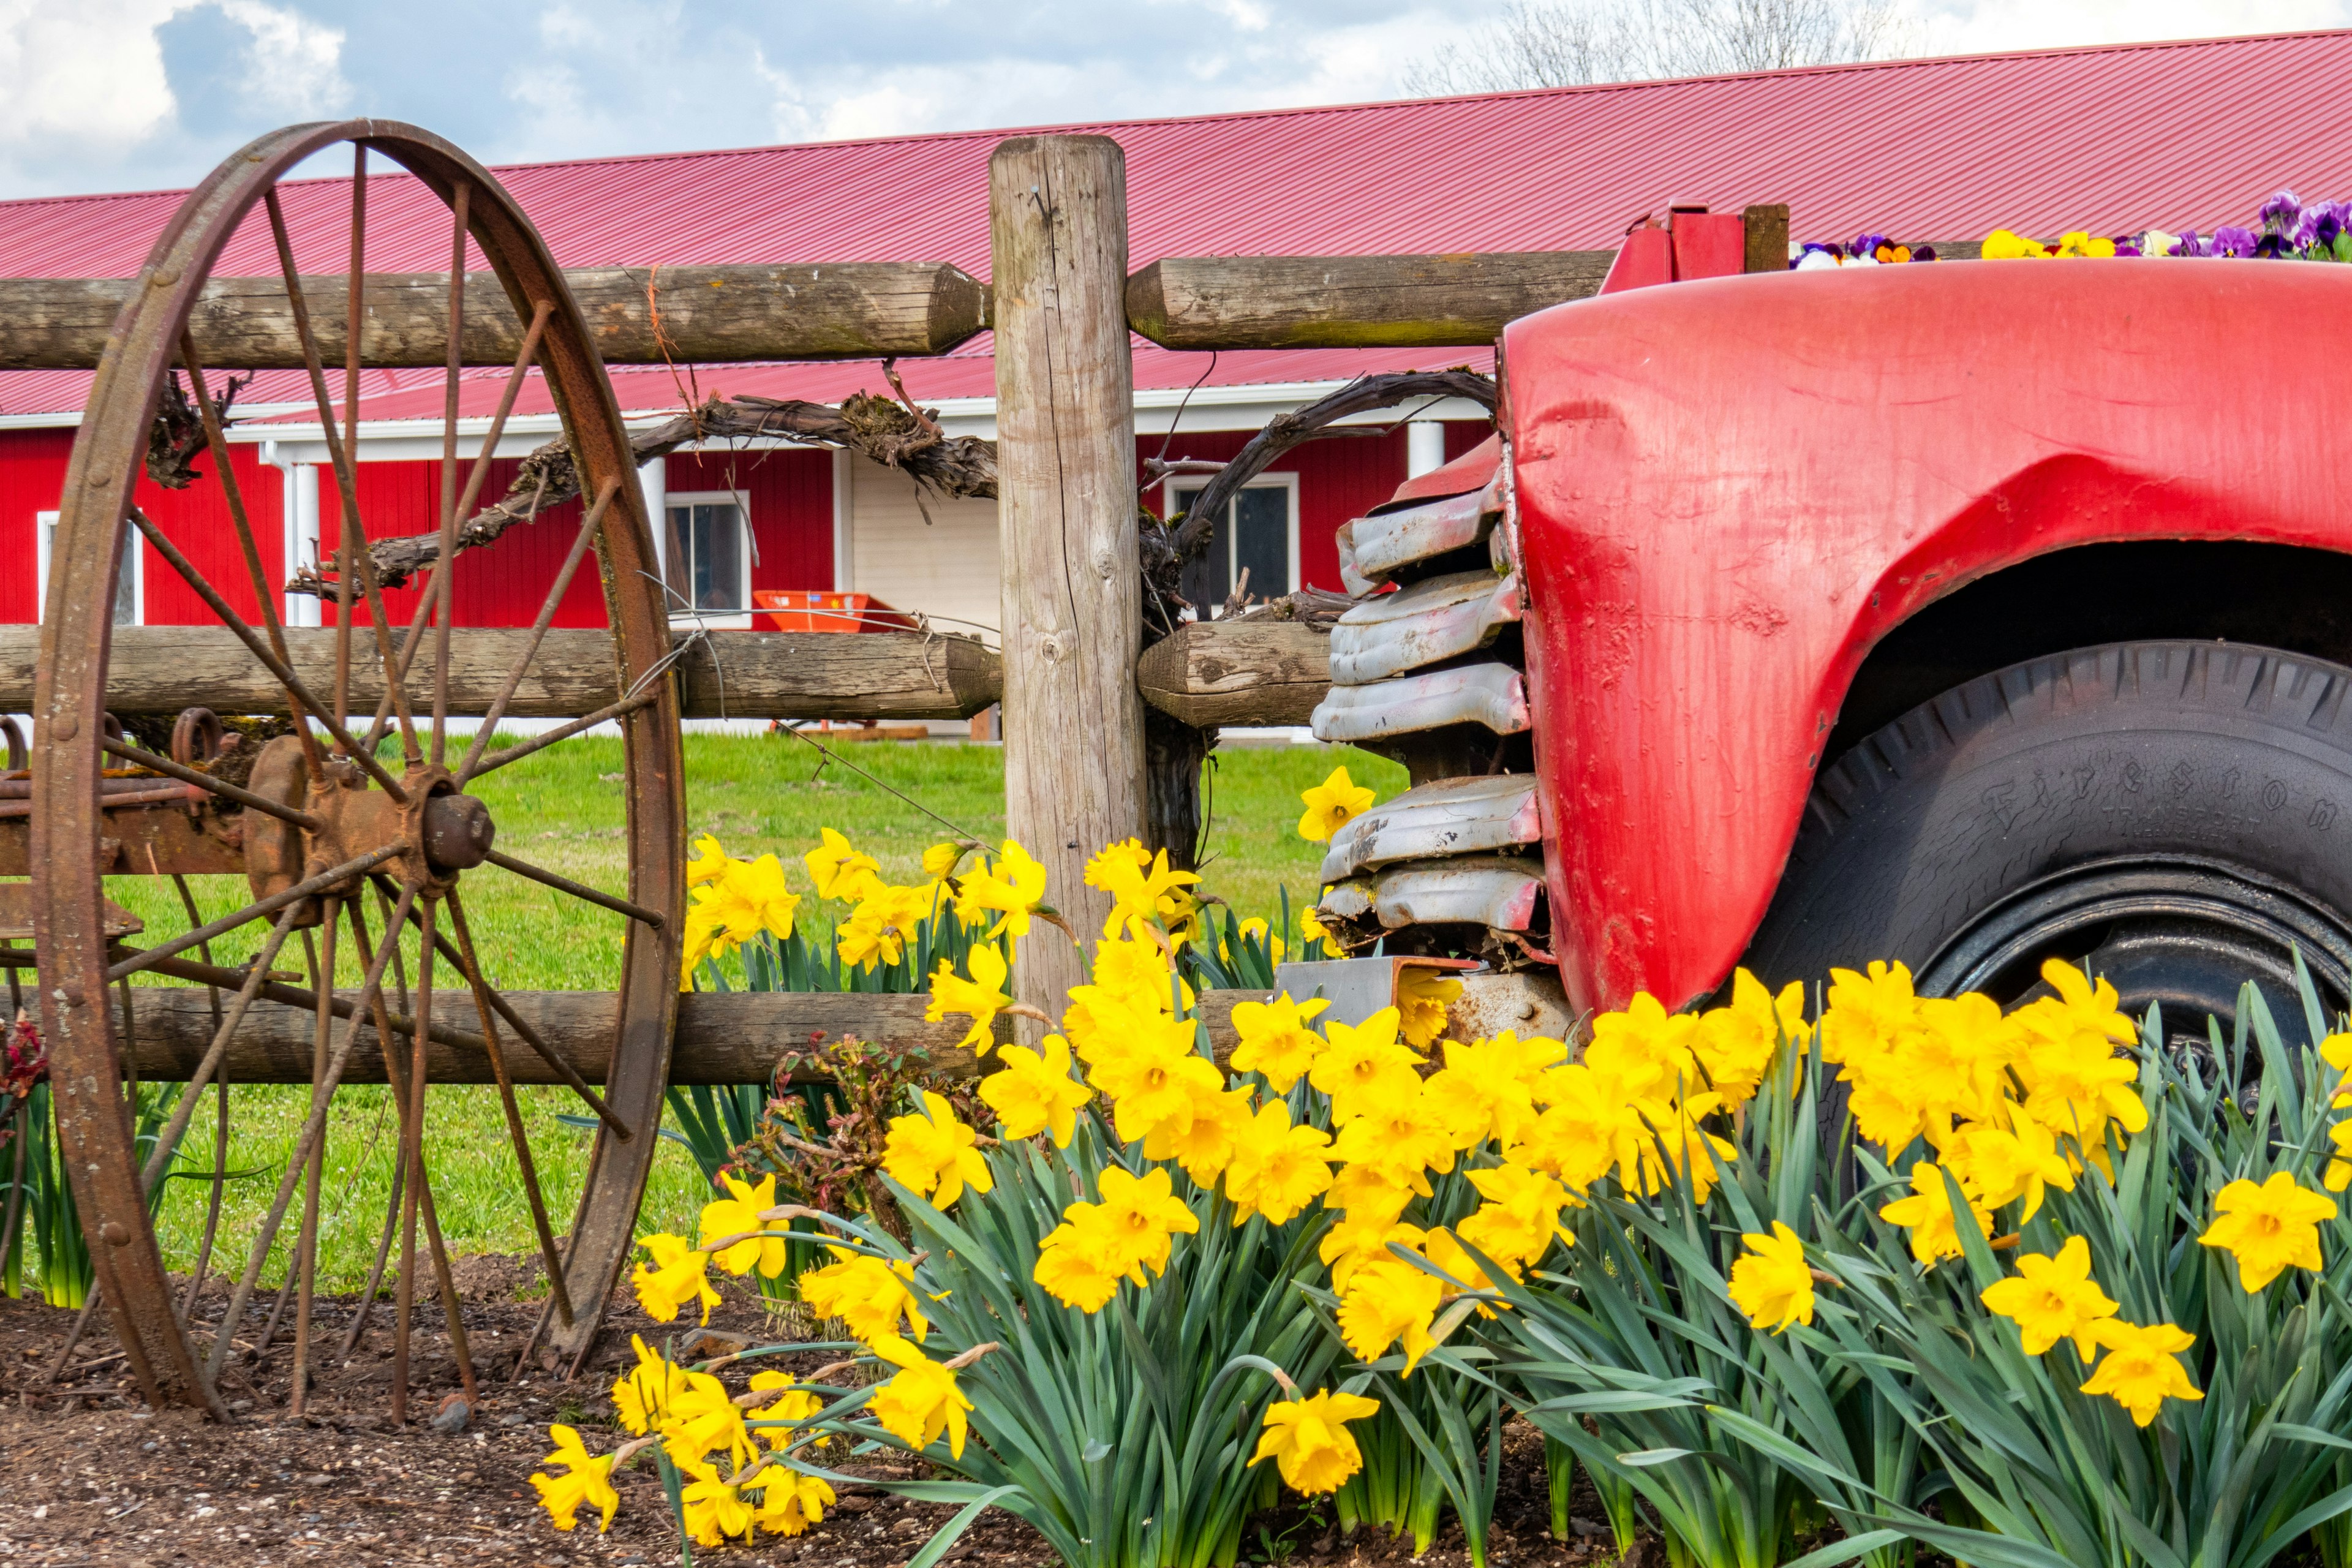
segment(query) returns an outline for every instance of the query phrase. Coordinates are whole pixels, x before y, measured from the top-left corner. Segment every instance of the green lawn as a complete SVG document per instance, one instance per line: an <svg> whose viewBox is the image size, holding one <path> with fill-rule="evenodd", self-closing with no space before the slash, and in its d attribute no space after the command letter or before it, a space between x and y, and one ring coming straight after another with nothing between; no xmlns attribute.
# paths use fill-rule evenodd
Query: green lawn
<svg viewBox="0 0 2352 1568"><path fill-rule="evenodd" d="M994 747L946 743L857 745L840 753L880 784L789 738L689 735L685 741L692 827L716 833L733 855L779 854L800 891L809 885L797 857L833 826L880 859L887 876L915 880L922 849L950 834L901 795L974 836L993 841L1003 835L1002 752ZM1404 787L1401 767L1351 749L1284 745L1220 752L1213 762L1211 854L1203 889L1229 900L1242 915L1274 914L1278 888L1287 885L1294 908L1313 896L1322 849L1297 837L1298 793L1342 763L1385 798ZM597 887L624 889L619 742L583 738L560 744L481 781L478 791L494 809L501 848ZM466 879L467 910L494 984L507 989L612 989L622 921L499 870L488 868ZM430 1090L428 1154L440 1224L455 1254L522 1251L533 1246L513 1155L493 1089L454 1085ZM395 1134L385 1089L354 1086L338 1094L331 1123L320 1263L324 1288L347 1290L362 1284L387 1200ZM249 1243L299 1129L304 1089L251 1085L232 1090L232 1172L252 1172L231 1186L222 1235ZM560 1228L576 1202L588 1139L555 1119L576 1109L568 1090L521 1090L536 1162ZM679 1146L665 1142L643 1216L648 1228L680 1228L701 1204L699 1173ZM169 1183L162 1226L168 1263L183 1268L192 1260L205 1210L204 1183ZM186 929L174 891L162 879L117 878L108 893L163 935ZM207 918L226 910L242 879L192 879ZM240 962L258 946L260 927L215 946L215 962ZM209 1096L185 1147L209 1167L212 1125ZM357 985L360 967L344 942L337 966L341 984ZM301 967L291 952L279 967Z"/></svg>

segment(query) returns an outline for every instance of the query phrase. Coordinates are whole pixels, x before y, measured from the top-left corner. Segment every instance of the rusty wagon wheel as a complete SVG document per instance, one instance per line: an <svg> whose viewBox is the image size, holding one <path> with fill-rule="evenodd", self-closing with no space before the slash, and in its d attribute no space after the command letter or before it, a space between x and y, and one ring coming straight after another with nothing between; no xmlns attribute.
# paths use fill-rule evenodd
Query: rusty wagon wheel
<svg viewBox="0 0 2352 1568"><path fill-rule="evenodd" d="M50 1046L59 1136L104 1303L147 1397L221 1407L215 1384L269 1252L299 1196L294 1403L303 1400L326 1115L365 1024L381 1042L402 1142L394 1204L400 1237L393 1415L405 1416L409 1304L437 1286L468 1394L473 1380L435 1219L424 1141L425 1043L488 1057L553 1288L536 1339L577 1364L624 1264L656 1143L675 1014L684 864L681 762L666 607L628 441L608 382L563 277L524 214L484 169L450 143L404 123L364 120L294 126L260 138L227 160L186 198L156 243L108 342L68 468L39 648L29 795L33 957ZM348 254L308 257L314 271L348 266L351 319L362 320L367 158L378 153L412 174L448 208L453 257L439 561L404 631L388 624L352 478L359 349L349 348L341 431L276 185L296 164L341 142L354 149ZM240 222L257 207L267 215L342 506L333 673L297 671L229 463L213 384L187 332L198 293ZM221 1271L235 1291L217 1333L193 1332L165 1274L146 1198L244 1014L266 1005L300 1005L315 1016L309 1113L257 1235L223 1240ZM580 478L584 514L562 572L469 748L449 743L452 539L480 492L507 415L533 363L551 390ZM178 761L112 733L107 695L114 588L134 529L282 687L290 731L261 746L239 785L210 767L218 728L193 716L173 732ZM624 923L611 1061L601 1095L567 1067L496 989L495 955L478 947L460 889L477 873L535 879ZM466 791L472 781L545 744L611 720L625 737L628 893L618 899L496 850L489 808ZM255 626L133 502L133 489L174 361L185 367L259 614ZM126 1106L125 1062L108 992L143 970L211 984L223 1015L215 1038L143 1169ZM499 752L485 751L575 572L592 550L602 575L616 702ZM535 1049L566 1078L600 1123L578 1212L561 1247L546 1212L506 1062L516 1049ZM490 429L459 494L457 414L467 238L487 258L527 332ZM203 921L181 882L190 929L135 948L119 910L110 928L105 875L242 871L241 906ZM430 1019L438 963L440 988L470 991L478 1028L415 1027L402 1005L413 976L415 1018ZM236 970L199 962L209 944L249 926L260 953ZM359 995L338 997L333 980L339 931L363 971ZM282 984L298 955L320 950L303 988Z"/></svg>

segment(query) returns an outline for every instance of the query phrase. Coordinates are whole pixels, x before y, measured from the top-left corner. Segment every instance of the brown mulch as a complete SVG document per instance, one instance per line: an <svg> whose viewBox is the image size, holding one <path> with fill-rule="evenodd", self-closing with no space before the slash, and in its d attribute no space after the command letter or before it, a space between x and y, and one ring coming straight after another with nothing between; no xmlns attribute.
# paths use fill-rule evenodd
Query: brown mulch
<svg viewBox="0 0 2352 1568"><path fill-rule="evenodd" d="M623 1295L615 1300L595 1367L573 1383L530 1367L515 1376L516 1353L537 1316L533 1263L483 1257L455 1265L483 1401L464 1425L444 1432L428 1420L459 1385L437 1303L415 1314L410 1426L390 1425L391 1307L382 1302L353 1357L316 1370L305 1418L289 1421L291 1313L266 1358L243 1351L222 1382L235 1421L217 1425L191 1411L144 1408L101 1326L86 1338L57 1385L46 1379L75 1314L34 1301L0 1299L0 1566L345 1562L378 1565L495 1561L512 1564L667 1564L677 1562L677 1539L653 1469L641 1462L615 1479L624 1502L609 1533L599 1536L588 1513L569 1535L553 1531L527 1479L547 1452L549 1422L577 1425L592 1452L618 1442L608 1390L618 1370L633 1362L629 1333L669 1337ZM697 1552L697 1561L734 1565L806 1563L811 1568L891 1568L903 1563L954 1510L845 1488L839 1504L813 1532ZM1580 1496L1574 1541L1550 1541L1539 1445L1530 1431L1512 1443L1488 1556L1496 1568L1616 1561L1589 1491ZM1332 1531L1328 1500L1319 1512L1286 1506L1252 1521L1244 1537L1243 1561L1318 1565L1410 1560L1412 1541ZM1054 1563L1045 1543L1021 1521L991 1512L950 1553L960 1568ZM728 1281L711 1329L766 1341L772 1333L754 1293ZM356 1297L322 1300L316 1336L325 1355L339 1348ZM1449 1522L1422 1563L1429 1568L1468 1568L1458 1527ZM240 1341L258 1340L271 1302L265 1296L240 1326ZM208 1284L199 1318L225 1310L226 1293ZM859 1474L908 1476L883 1466L844 1464Z"/></svg>

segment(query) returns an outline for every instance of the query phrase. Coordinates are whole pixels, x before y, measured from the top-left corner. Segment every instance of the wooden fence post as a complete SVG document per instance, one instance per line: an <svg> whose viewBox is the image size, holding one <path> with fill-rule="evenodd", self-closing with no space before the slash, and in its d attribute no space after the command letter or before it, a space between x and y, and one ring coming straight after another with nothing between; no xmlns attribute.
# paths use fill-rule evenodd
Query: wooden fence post
<svg viewBox="0 0 2352 1568"><path fill-rule="evenodd" d="M1143 813L1143 711L1134 673L1141 636L1131 356L1124 310L1128 239L1124 153L1101 136L1035 136L1005 140L991 157L991 227L995 342L1004 689L1003 723L1008 831L1047 867L1049 900L1084 937L1099 931L1109 903L1082 882L1085 860L1106 842L1140 835ZM1022 951L1019 998L1059 1016L1067 987L1083 979L1079 957L1049 928L1039 928Z"/></svg>

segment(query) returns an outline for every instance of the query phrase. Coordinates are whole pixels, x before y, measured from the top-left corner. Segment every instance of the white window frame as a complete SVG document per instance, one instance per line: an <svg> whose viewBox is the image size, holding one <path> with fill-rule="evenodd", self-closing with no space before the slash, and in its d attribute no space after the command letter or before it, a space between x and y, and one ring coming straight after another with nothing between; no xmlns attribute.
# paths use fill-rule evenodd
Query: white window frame
<svg viewBox="0 0 2352 1568"><path fill-rule="evenodd" d="M1286 491L1287 552L1291 580L1276 594L1265 594L1253 583L1251 593L1260 598L1273 598L1298 591L1300 566L1300 536L1299 475L1294 471L1268 471L1247 480L1242 489L1281 489ZM1213 475L1176 474L1162 479L1162 515L1172 515L1177 506L1177 489L1202 488ZM1234 552L1237 542L1230 530L1219 530L1219 538L1227 554L1227 576L1229 584L1237 574Z"/></svg>
<svg viewBox="0 0 2352 1568"><path fill-rule="evenodd" d="M666 579L669 537L667 513L671 509L698 505L734 505L742 527L742 602L747 608L733 614L700 611L671 605L670 616L673 626L726 629L750 629L754 624L754 611L751 598L752 574L758 561L751 510L747 492L737 490L665 491L660 542Z"/></svg>
<svg viewBox="0 0 2352 1568"><path fill-rule="evenodd" d="M37 510L35 515L37 553L36 574L37 622L45 620L47 590L53 559L53 535L62 515L58 510ZM126 521L123 526L127 535L124 549L132 594L133 625L146 625L146 608L144 601L143 542Z"/></svg>

